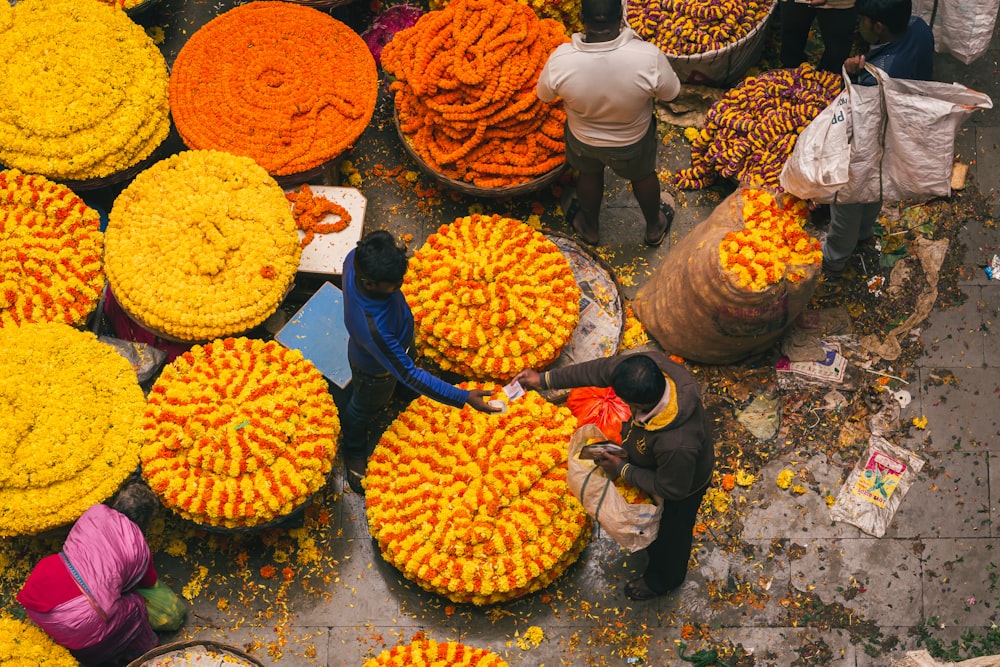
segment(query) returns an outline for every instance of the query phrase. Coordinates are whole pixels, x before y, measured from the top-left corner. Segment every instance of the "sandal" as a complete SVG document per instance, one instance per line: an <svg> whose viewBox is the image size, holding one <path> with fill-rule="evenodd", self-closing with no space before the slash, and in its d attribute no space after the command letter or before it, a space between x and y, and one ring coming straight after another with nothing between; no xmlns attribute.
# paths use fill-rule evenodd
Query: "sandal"
<svg viewBox="0 0 1000 667"><path fill-rule="evenodd" d="M363 484L367 463L366 459L362 457L345 457L343 462L345 477L351 489L356 493L363 496L365 495L365 490Z"/></svg>
<svg viewBox="0 0 1000 667"><path fill-rule="evenodd" d="M579 199L573 194L565 210L564 217L566 222L573 230L582 242L589 246L594 247L599 246L599 240L591 241L585 237L576 223L576 219L577 215L580 211L581 207Z"/></svg>
<svg viewBox="0 0 1000 667"><path fill-rule="evenodd" d="M644 243L650 247L659 247L665 239L671 228L675 213L674 214L673 200L672 196L667 193L661 194L660 206L660 210L663 214L666 221L666 225L658 238L652 241L644 236Z"/></svg>
<svg viewBox="0 0 1000 667"><path fill-rule="evenodd" d="M626 596L631 600L642 601L654 599L662 595L656 592L648 586L642 577L627 583L624 588Z"/></svg>

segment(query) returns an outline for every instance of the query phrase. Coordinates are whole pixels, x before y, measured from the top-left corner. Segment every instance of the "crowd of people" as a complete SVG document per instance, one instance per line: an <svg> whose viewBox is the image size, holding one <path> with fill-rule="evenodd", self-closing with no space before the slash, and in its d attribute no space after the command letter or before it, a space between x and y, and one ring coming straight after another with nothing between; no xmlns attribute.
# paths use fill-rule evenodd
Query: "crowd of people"
<svg viewBox="0 0 1000 667"><path fill-rule="evenodd" d="M676 98L682 86L664 54L625 25L619 0L582 0L583 31L551 53L536 88L540 100L563 99L566 111L566 160L579 174L575 195L565 205L566 220L585 243L598 244L606 167L630 182L645 221L644 243L658 247L669 233L674 213L671 194L661 191L656 169L658 139L653 104ZM648 561L642 576L626 584L625 593L630 599L648 600L676 589L685 580L699 505L711 482L714 460L713 440L695 377L664 354L652 352L606 358L551 370L524 370L515 377L524 387L539 390L588 386L611 387L633 412L621 428L623 455L603 454L596 462L609 479L621 478L662 501L663 510L657 539L645 550ZM128 485L109 504L90 507L71 528L62 550L38 562L17 597L31 619L85 664L122 664L157 645L156 631L177 629L184 620L184 604L158 580L144 531L160 502L140 481ZM400 290L407 267L407 252L388 231L367 233L345 260L342 277L352 379L350 396L341 412L342 436L340 451L349 488L363 495L367 460L378 437L373 424L398 390L423 395L455 409L467 406L488 414L500 410L487 402L489 391L459 389L414 363L414 318ZM895 78L931 79L933 36L927 24L912 15L911 0L780 0L781 65L794 68L806 59L807 36L817 22L824 47L819 66L833 72L845 71L860 86L876 83L864 66L871 64ZM831 205L830 228L823 246L824 273L837 276L858 245L871 237L881 201ZM867 47L851 56L858 35Z"/></svg>

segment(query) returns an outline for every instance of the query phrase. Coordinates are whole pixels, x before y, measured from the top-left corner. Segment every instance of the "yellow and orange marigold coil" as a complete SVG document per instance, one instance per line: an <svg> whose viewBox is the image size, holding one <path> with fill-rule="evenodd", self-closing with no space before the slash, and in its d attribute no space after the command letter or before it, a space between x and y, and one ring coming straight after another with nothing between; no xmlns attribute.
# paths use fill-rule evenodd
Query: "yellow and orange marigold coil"
<svg viewBox="0 0 1000 667"><path fill-rule="evenodd" d="M80 325L93 310L104 286L102 267L103 243L99 215L69 189L40 176L24 174L17 170L0 171L0 327L28 322L54 321L74 325Z"/></svg>
<svg viewBox="0 0 1000 667"><path fill-rule="evenodd" d="M337 410L322 374L298 351L286 349L276 342L237 338L228 338L193 348L173 361L164 370L149 395L140 454L143 476L165 505L187 519L210 526L228 528L254 527L290 514L324 485L335 455L340 428Z"/></svg>
<svg viewBox="0 0 1000 667"><path fill-rule="evenodd" d="M467 407L457 410L420 396L387 429L369 460L365 485L369 530L379 544L386 559L422 587L459 603L487 604L515 598L540 589L555 580L577 557L589 538L589 521L583 507L569 492L566 482L567 446L577 421L567 409L548 403L535 391L509 403L507 413L486 415ZM468 385L464 388L499 389L494 384Z"/></svg>
<svg viewBox="0 0 1000 667"><path fill-rule="evenodd" d="M430 667L508 667L508 663L495 653L479 648L471 647L458 642L438 642L428 639L415 639L409 643L384 650L377 656L366 661L361 667L409 667L419 665Z"/></svg>
<svg viewBox="0 0 1000 667"><path fill-rule="evenodd" d="M474 378L509 378L526 368L541 368L553 362L570 338L579 320L580 291L567 260L551 240L521 221L495 215L490 217L476 214L442 226L414 253L402 288L415 318L415 336L419 351L444 369Z"/></svg>
<svg viewBox="0 0 1000 667"><path fill-rule="evenodd" d="M745 226L743 230L728 233L719 244L719 263L734 285L750 291L761 291L783 279L796 282L804 278L809 267L818 266L822 260L821 243L802 228L808 217L808 208L805 202L786 195L784 203L778 201L771 193L761 190L748 189L741 192L742 205L741 212Z"/></svg>
<svg viewBox="0 0 1000 667"><path fill-rule="evenodd" d="M453 0L443 9L424 14L413 27L398 32L382 52L382 66L397 79L392 83L400 129L421 159L437 173L484 188L508 187L535 179L564 163L563 124L566 116L560 105L540 102L534 90L539 75L553 49L567 40L563 26L550 19L539 19L531 9L513 0Z"/></svg>
<svg viewBox="0 0 1000 667"><path fill-rule="evenodd" d="M253 158L272 175L298 174L317 167L346 151L365 130L374 112L378 86L376 63L364 41L351 28L318 10L285 2L259 1L235 7L214 19L194 33L178 54L170 76L170 108L176 126L187 147L222 150Z"/></svg>

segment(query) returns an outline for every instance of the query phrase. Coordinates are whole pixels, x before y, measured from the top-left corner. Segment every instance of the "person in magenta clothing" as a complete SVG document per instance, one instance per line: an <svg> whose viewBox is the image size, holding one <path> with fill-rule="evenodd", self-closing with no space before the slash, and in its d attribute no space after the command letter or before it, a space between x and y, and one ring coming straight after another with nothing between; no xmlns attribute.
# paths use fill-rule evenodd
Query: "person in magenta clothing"
<svg viewBox="0 0 1000 667"><path fill-rule="evenodd" d="M405 249L398 246L390 232L379 230L367 234L346 257L343 272L344 318L348 334L348 359L352 372L351 395L341 415L342 437L341 453L349 486L358 494L364 494L363 481L369 456L368 433L370 424L390 402L397 385L401 383L414 392L455 408L467 405L482 412L497 412L485 402L491 392L483 390L467 390L454 386L416 366L408 351L412 347L414 334L414 317L400 289L408 264Z"/></svg>
<svg viewBox="0 0 1000 667"><path fill-rule="evenodd" d="M715 458L713 438L696 381L686 369L658 351L605 358L569 365L541 373L534 370L524 370L514 378L524 386L536 389L564 389L587 386L610 387L631 409L633 417L622 425L622 445L627 455L621 457L606 453L596 462L611 480L621 478L650 495L661 497L663 510L656 539L645 550L649 562L642 576L625 584L625 594L633 600L648 600L678 588L686 578L698 509L711 481Z"/></svg>
<svg viewBox="0 0 1000 667"><path fill-rule="evenodd" d="M144 532L160 502L144 484L134 482L122 489L111 507L102 504L94 505L85 511L72 527L60 552L43 558L33 569L15 599L26 609L27 616L59 644L69 649L81 663L97 665L123 663L137 658L158 644L158 640L149 620L145 599L136 589L153 587L158 580Z"/></svg>

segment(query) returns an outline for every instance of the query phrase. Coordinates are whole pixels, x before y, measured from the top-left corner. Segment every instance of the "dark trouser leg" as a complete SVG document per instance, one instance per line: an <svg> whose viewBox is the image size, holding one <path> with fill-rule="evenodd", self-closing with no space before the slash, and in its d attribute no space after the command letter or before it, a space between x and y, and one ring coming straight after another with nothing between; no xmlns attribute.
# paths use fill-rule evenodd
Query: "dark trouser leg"
<svg viewBox="0 0 1000 667"><path fill-rule="evenodd" d="M631 182L633 192L644 218L646 226L645 236L647 240L656 239L663 230L666 220L661 220L660 197L660 182L655 172L638 180Z"/></svg>
<svg viewBox="0 0 1000 667"><path fill-rule="evenodd" d="M810 5L795 2L791 0L783 0L780 4L780 59L782 67L793 68L798 66L805 61L805 49L811 24L818 11Z"/></svg>
<svg viewBox="0 0 1000 667"><path fill-rule="evenodd" d="M678 501L664 501L657 539L646 549L649 560L644 576L645 583L654 591L661 594L676 588L682 584L686 576L693 540L693 531L698 510L707 487L688 498Z"/></svg>
<svg viewBox="0 0 1000 667"><path fill-rule="evenodd" d="M397 382L393 376L372 376L359 371L352 366L351 396L341 416L342 436L341 451L344 457L361 457L366 458L369 454L368 432L370 423L390 402Z"/></svg>
<svg viewBox="0 0 1000 667"><path fill-rule="evenodd" d="M577 197L580 203L580 208L576 226L585 239L597 239L599 232L599 214L604 192L604 171L589 173L580 172L577 183Z"/></svg>
<svg viewBox="0 0 1000 667"><path fill-rule="evenodd" d="M821 10L817 12L817 20L821 33L824 46L824 51L818 68L835 73L840 74L845 60L849 57L853 43L857 20L856 9L835 9Z"/></svg>

